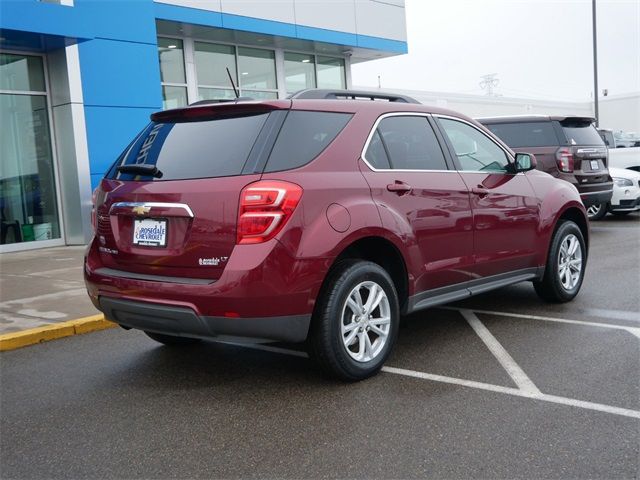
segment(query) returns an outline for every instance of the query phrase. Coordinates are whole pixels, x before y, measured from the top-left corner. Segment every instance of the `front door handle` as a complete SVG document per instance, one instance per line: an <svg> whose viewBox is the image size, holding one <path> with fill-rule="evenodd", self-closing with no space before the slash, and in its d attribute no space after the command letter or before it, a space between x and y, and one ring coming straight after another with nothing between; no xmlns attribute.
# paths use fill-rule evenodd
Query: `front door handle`
<svg viewBox="0 0 640 480"><path fill-rule="evenodd" d="M486 188L481 185L476 186L478 187L473 187L471 190L472 193L477 195L481 198L484 198L489 192Z"/></svg>
<svg viewBox="0 0 640 480"><path fill-rule="evenodd" d="M393 192L399 195L403 195L408 193L412 190L411 186L401 181L396 180L395 183L389 184L387 185L387 189L388 191Z"/></svg>

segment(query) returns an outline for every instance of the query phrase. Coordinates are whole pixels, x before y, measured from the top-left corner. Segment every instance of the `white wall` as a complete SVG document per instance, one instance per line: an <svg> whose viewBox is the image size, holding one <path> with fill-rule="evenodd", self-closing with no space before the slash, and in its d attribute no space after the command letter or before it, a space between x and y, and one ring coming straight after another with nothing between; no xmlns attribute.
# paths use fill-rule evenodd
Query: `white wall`
<svg viewBox="0 0 640 480"><path fill-rule="evenodd" d="M635 132L640 134L640 93L606 97L600 99L599 108L600 126L614 130L622 130L628 132Z"/></svg>
<svg viewBox="0 0 640 480"><path fill-rule="evenodd" d="M594 105L592 101L580 102L566 102L493 96L475 95L439 92L389 89L382 89L382 91L408 95L425 104L432 105L457 111L472 117L530 114L557 115L577 115L594 117ZM617 131L633 132L640 133L640 93L605 97L600 98L599 105L600 126ZM371 87L359 87L355 86L354 89L371 91Z"/></svg>
<svg viewBox="0 0 640 480"><path fill-rule="evenodd" d="M263 0L154 0L157 2L187 7L283 22L293 24L402 41L406 41L406 24L404 0L388 0L384 1L366 0L282 0L267 2Z"/></svg>

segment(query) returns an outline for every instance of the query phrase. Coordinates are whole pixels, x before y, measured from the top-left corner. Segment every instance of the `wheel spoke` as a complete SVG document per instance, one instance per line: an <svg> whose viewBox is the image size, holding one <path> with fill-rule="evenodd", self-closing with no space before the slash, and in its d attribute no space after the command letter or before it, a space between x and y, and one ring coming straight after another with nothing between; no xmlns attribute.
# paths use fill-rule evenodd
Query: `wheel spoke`
<svg viewBox="0 0 640 480"><path fill-rule="evenodd" d="M362 312L362 307L357 304L356 300L354 300L353 296L350 296L347 300L347 305L355 315L360 315Z"/></svg>
<svg viewBox="0 0 640 480"><path fill-rule="evenodd" d="M366 359L370 359L372 358L373 350L370 338L367 332L363 332L363 337L365 341L365 357Z"/></svg>
<svg viewBox="0 0 640 480"><path fill-rule="evenodd" d="M358 356L360 357L361 361L364 361L365 355L365 336L367 336L365 332L359 332L359 345Z"/></svg>
<svg viewBox="0 0 640 480"><path fill-rule="evenodd" d="M362 311L363 303L359 287L352 294L356 302L358 309L358 314L362 313Z"/></svg>
<svg viewBox="0 0 640 480"><path fill-rule="evenodd" d="M390 317L386 317L372 318L369 322L370 325L377 325L375 326L385 325L390 323Z"/></svg>
<svg viewBox="0 0 640 480"><path fill-rule="evenodd" d="M343 334L350 332L355 329L357 329L359 325L358 322L353 321L353 322L350 323L342 326L342 330Z"/></svg>
<svg viewBox="0 0 640 480"><path fill-rule="evenodd" d="M386 332L376 325L370 324L369 326L370 330L376 334L381 337L385 337L388 335L387 332Z"/></svg>
<svg viewBox="0 0 640 480"><path fill-rule="evenodd" d="M372 305L375 301L377 296L378 296L379 290L377 284L373 284L370 288L368 293L368 297L366 302L364 306L364 312L365 314L369 314L372 310Z"/></svg>
<svg viewBox="0 0 640 480"><path fill-rule="evenodd" d="M345 338L344 339L344 343L347 347L352 345L354 341L354 340L358 335L359 331L356 329L355 329Z"/></svg>

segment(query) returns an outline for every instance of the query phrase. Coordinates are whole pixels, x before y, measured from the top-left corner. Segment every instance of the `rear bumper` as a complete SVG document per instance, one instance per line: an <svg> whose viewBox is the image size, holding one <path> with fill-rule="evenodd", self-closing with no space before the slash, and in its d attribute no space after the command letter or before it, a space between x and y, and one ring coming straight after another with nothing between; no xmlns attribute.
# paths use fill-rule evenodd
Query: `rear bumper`
<svg viewBox="0 0 640 480"><path fill-rule="evenodd" d="M331 258L300 259L293 256L275 239L264 244L236 246L220 278L210 280L135 273L106 267L101 260L95 240L91 243L86 254L84 273L88 294L94 305L113 321L127 327L168 334L199 337L233 336L288 341L305 340L315 300L325 275L331 264Z"/></svg>
<svg viewBox="0 0 640 480"><path fill-rule="evenodd" d="M101 296L98 303L106 318L124 327L171 335L201 338L222 337L241 337L259 340L273 340L293 342L300 342L305 340L309 327L311 315L299 315L276 317L250 318L235 318L204 316L199 315L190 308L170 306L161 304L119 299Z"/></svg>
<svg viewBox="0 0 640 480"><path fill-rule="evenodd" d="M583 204L587 207L594 205L603 204L609 203L612 197L613 192L612 188L599 190L587 192L581 191L579 192Z"/></svg>

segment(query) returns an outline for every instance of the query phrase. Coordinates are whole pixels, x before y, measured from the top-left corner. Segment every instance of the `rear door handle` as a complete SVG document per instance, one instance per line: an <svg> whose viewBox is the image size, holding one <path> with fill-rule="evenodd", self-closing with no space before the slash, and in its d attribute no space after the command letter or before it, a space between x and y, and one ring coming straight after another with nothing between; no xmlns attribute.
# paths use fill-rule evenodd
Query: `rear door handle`
<svg viewBox="0 0 640 480"><path fill-rule="evenodd" d="M478 187L473 187L471 190L472 193L477 195L481 197L482 198L486 196L489 192L486 188L481 185L476 186Z"/></svg>
<svg viewBox="0 0 640 480"><path fill-rule="evenodd" d="M389 184L387 186L387 190L391 192L393 192L399 195L403 195L410 192L412 189L412 187L404 182L398 181L396 179L395 183Z"/></svg>

